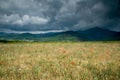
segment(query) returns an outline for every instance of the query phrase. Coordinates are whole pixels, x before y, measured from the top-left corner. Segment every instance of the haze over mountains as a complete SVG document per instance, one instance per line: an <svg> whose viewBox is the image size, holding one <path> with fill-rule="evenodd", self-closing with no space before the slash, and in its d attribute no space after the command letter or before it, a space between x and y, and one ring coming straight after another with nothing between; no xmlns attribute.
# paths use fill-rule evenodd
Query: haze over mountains
<svg viewBox="0 0 120 80"><path fill-rule="evenodd" d="M87 30L81 31L82 30L72 31L56 32L50 32L42 34L38 34L24 33L21 34L17 33L8 33L0 32L0 40L11 40L26 41L120 41L120 32L117 32L104 29L96 27L94 28L92 28Z"/></svg>

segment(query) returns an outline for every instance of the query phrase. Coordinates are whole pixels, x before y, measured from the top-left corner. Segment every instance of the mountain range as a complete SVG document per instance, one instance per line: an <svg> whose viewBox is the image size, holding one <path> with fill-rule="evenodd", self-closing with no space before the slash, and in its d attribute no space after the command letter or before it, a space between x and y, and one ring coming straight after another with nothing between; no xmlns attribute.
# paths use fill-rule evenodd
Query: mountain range
<svg viewBox="0 0 120 80"><path fill-rule="evenodd" d="M111 31L106 29L98 28L100 27L94 27L96 28L92 28L87 30L81 31L82 30L73 31L57 32L53 32L41 34L36 34L24 33L20 34L16 33L8 33L0 32L0 39L1 41L5 40L12 41L10 40L23 41L120 41L120 32Z"/></svg>

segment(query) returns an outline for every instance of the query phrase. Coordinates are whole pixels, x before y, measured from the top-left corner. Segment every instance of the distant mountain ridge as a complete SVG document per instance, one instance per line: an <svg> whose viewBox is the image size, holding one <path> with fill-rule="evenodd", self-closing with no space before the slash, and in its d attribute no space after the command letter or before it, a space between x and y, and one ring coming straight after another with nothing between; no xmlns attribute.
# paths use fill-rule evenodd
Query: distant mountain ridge
<svg viewBox="0 0 120 80"><path fill-rule="evenodd" d="M70 31L51 33L53 32L42 34L36 34L24 33L20 34L14 33L6 33L0 32L0 40L13 40L28 41L120 41L120 32L117 32L104 29L96 27L94 28L93 28L83 31L80 30L76 31Z"/></svg>

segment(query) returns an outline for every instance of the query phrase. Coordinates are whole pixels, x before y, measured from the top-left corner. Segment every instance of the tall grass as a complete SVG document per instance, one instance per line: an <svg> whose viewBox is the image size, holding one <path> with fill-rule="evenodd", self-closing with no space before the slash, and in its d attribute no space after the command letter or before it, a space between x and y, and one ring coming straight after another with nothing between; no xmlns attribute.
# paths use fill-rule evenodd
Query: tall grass
<svg viewBox="0 0 120 80"><path fill-rule="evenodd" d="M9 44L0 43L0 80L119 80L120 78L120 43L114 42L109 42L105 43L99 42L86 42L72 43L70 42L64 43L57 42L55 43L8 43Z"/></svg>

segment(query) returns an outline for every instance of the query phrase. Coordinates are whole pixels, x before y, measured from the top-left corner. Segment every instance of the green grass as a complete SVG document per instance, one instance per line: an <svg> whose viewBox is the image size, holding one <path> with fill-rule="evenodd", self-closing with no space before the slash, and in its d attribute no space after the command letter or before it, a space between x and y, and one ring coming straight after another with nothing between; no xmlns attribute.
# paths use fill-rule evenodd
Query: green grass
<svg viewBox="0 0 120 80"><path fill-rule="evenodd" d="M57 42L51 43L53 42L48 42L46 43L11 43L3 44L5 43L0 43L0 80L119 80L120 78L120 42L74 42Z"/></svg>

